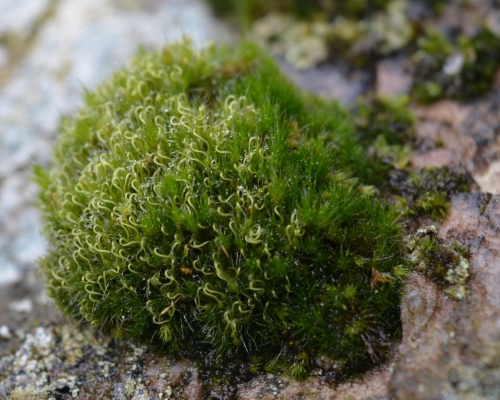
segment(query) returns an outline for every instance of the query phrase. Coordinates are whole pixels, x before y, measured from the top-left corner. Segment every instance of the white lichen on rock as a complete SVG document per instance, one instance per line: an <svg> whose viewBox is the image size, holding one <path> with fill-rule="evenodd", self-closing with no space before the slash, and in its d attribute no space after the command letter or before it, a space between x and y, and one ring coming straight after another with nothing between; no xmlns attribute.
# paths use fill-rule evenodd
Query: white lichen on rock
<svg viewBox="0 0 500 400"><path fill-rule="evenodd" d="M457 300L462 300L468 293L466 283L469 277L469 273L470 267L469 263L467 259L460 255L460 260L454 267L449 269L446 275L445 279L450 285L445 289L445 293L451 297Z"/></svg>
<svg viewBox="0 0 500 400"><path fill-rule="evenodd" d="M434 224L420 229L413 235L406 237L406 246L408 250L408 254L407 258L410 264L414 266L417 271L421 272L431 280L442 286L445 293L455 300L462 300L468 293L467 284L470 274L470 267L469 262L466 258L466 250L457 243L446 244L444 241L437 237L438 229Z"/></svg>

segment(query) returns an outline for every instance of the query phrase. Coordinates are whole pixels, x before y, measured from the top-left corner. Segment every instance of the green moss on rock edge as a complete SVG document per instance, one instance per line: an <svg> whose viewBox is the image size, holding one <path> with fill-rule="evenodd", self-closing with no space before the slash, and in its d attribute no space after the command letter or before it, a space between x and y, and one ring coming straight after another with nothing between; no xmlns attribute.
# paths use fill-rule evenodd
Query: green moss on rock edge
<svg viewBox="0 0 500 400"><path fill-rule="evenodd" d="M348 115L335 104L303 94L283 77L273 61L252 44L245 43L236 48L208 46L198 51L187 40L154 53L140 52L126 69L121 70L94 91L85 92L85 104L76 115L63 121L52 160L47 169L35 168L40 190L40 205L51 250L41 260L50 295L67 315L121 336L159 345L168 353L180 352L208 354L218 359L236 355L258 355L264 364L286 359L289 371L309 371L311 357L325 357L348 373L362 372L387 357L391 342L400 335L401 235L396 213L361 187L371 174Z"/></svg>

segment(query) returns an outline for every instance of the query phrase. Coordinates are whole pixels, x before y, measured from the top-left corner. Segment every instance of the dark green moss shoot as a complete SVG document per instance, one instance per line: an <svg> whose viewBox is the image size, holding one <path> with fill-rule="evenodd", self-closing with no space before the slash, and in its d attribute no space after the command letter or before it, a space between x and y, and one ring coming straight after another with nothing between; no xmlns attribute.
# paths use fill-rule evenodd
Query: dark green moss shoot
<svg viewBox="0 0 500 400"><path fill-rule="evenodd" d="M359 98L353 113L358 133L363 144L368 145L373 144L381 135L389 145L404 145L412 142L414 135L414 129L415 117L409 108L409 100L408 96L397 96L392 98L388 98L381 96L365 96Z"/></svg>
<svg viewBox="0 0 500 400"><path fill-rule="evenodd" d="M93 91L85 92L85 106L73 117L64 120L49 168L35 170L41 190L40 201L51 250L41 261L50 294L66 314L117 335L159 345L168 353L204 354L218 360L240 355L265 367L282 366L282 371L304 377L310 370L312 358L321 357L347 374L363 372L387 357L392 341L400 335L399 303L403 270L398 216L382 202L362 191L363 177L368 175L362 148L354 138L352 121L337 105L303 94L283 77L273 61L248 42L235 49L211 46L198 51L186 40L154 53L140 52L130 65Z"/></svg>
<svg viewBox="0 0 500 400"><path fill-rule="evenodd" d="M414 129L415 117L409 109L409 98L405 96L400 96L389 99L381 96L364 96L359 98L353 112L357 135L364 147L368 148L371 154L372 170L373 174L371 178L372 182L380 186L387 183L390 171L394 169L404 169L408 164L411 157L411 145L414 139Z"/></svg>

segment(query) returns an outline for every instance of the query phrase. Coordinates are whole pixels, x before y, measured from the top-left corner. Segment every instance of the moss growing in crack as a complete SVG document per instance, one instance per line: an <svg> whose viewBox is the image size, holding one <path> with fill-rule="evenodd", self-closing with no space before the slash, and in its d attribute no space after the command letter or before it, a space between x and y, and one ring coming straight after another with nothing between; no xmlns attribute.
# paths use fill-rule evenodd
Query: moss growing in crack
<svg viewBox="0 0 500 400"><path fill-rule="evenodd" d="M444 244L444 242L437 237L437 230L436 226L432 225L425 228L420 229L413 235L407 238L407 247L409 251L409 262L419 271L423 273L430 279L439 285L444 288L445 293L456 300L461 300L468 294L467 283L470 273L470 269L466 249L455 242L450 245Z"/></svg>
<svg viewBox="0 0 500 400"><path fill-rule="evenodd" d="M446 216L451 195L461 192L468 192L474 183L473 179L465 169L461 168L452 169L448 167L413 169L408 168L414 141L414 131L415 115L408 109L409 98L405 96L388 99L372 96L359 99L353 113L357 134L362 144L368 149L367 153L372 163L370 180L371 184L375 184L386 197L409 219L416 219L428 216L437 221Z"/></svg>
<svg viewBox="0 0 500 400"><path fill-rule="evenodd" d="M140 52L127 69L118 72L96 90L85 93L85 106L73 117L64 119L52 161L47 169L36 168L46 232L51 249L41 261L50 294L66 314L118 335L160 344L169 354L178 351L224 360L226 356L260 355L264 365L274 360L284 361L284 369L301 376L309 369L308 360L321 355L335 361L345 373L362 372L387 356L392 340L400 334L399 303L401 280L396 276L402 261L397 215L382 202L363 192L361 185L370 174L361 145L354 139L352 121L336 104L303 94L282 76L273 61L252 44L243 44L236 49L211 47L195 51L189 42L179 42L155 53Z"/></svg>

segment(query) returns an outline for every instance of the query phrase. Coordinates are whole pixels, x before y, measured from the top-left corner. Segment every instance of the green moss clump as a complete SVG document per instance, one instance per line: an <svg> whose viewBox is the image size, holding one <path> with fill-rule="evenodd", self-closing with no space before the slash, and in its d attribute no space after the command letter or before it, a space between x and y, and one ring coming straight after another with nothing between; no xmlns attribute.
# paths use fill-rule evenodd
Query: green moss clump
<svg viewBox="0 0 500 400"><path fill-rule="evenodd" d="M364 193L360 185L369 174L363 150L354 137L352 121L337 105L303 94L283 77L274 62L255 46L247 43L234 49L211 46L197 51L186 40L154 53L140 52L128 67L114 74L106 83L85 94L85 104L76 115L63 121L52 161L46 170L36 169L46 233L51 249L41 261L50 294L66 314L116 334L159 344L168 352L208 353L220 360L229 355L258 355L264 364L280 359L288 361L288 369L301 376L310 368L309 360L316 356L328 357L349 373L364 371L387 356L391 341L400 334L399 299L402 255L397 215L378 199Z"/></svg>

